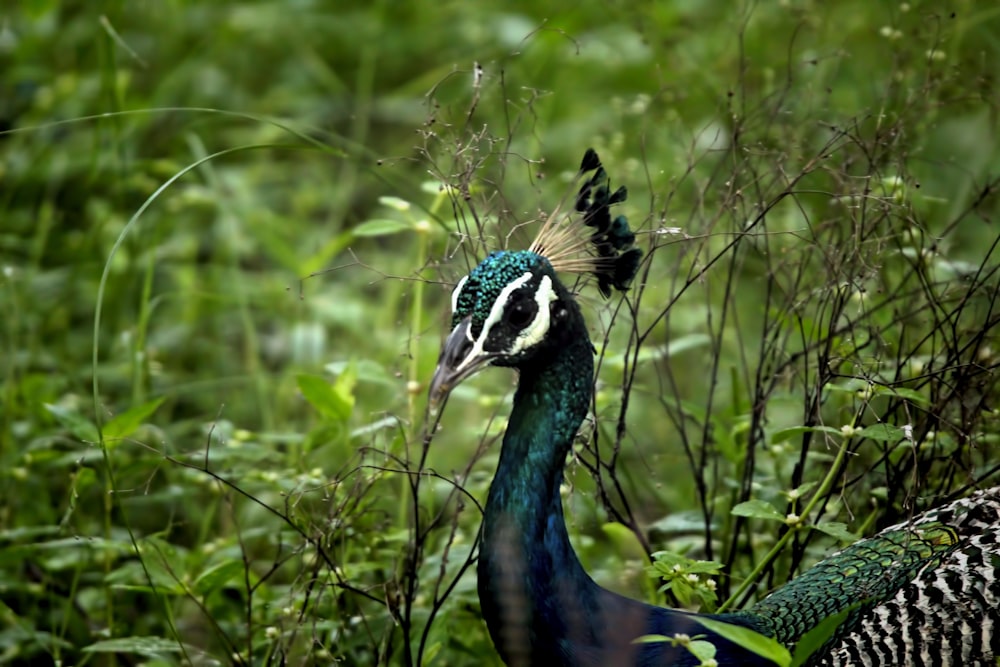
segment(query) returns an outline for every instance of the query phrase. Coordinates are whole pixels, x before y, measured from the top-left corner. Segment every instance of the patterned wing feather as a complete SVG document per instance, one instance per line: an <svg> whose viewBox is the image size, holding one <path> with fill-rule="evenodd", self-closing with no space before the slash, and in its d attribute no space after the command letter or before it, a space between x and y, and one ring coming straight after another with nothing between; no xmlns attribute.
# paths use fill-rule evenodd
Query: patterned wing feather
<svg viewBox="0 0 1000 667"><path fill-rule="evenodd" d="M1000 651L1000 609L1000 488L993 488L929 511L910 521L892 526L831 556L755 605L748 614L760 620L783 644L793 645L805 632L830 615L860 602L813 664L832 667L842 665L994 665Z"/></svg>

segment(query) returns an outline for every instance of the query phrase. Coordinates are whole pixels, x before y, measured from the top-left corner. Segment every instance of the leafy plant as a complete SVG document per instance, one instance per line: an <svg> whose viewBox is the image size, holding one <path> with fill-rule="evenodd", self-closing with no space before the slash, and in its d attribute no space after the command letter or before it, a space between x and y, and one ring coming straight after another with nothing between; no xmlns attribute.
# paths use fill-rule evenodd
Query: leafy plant
<svg viewBox="0 0 1000 667"><path fill-rule="evenodd" d="M601 363L592 415L571 460L564 499L576 544L594 577L629 594L710 607L713 580L727 609L749 605L844 542L996 479L997 243L996 11L979 4L837 2L579 4L570 15L548 4L337 3L76 3L51 0L11 5L0 20L0 584L0 659L11 664L223 663L244 664L482 664L497 660L479 612L473 575L478 528L511 388L487 375L454 392L463 418L438 424L424 403L455 281L489 249L523 245L538 218L571 195L564 180L588 145L597 147L615 180L631 189L629 216L647 253L641 276L626 299L605 303L580 290ZM646 568L670 579L654 592ZM711 649L687 638L706 662Z"/></svg>

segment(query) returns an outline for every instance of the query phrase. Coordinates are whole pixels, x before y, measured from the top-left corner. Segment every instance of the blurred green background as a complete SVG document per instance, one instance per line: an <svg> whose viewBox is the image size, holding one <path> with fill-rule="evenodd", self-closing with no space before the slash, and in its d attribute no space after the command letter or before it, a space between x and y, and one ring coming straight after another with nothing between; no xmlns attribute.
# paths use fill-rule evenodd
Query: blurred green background
<svg viewBox="0 0 1000 667"><path fill-rule="evenodd" d="M457 391L424 461L425 389L448 324L450 289L485 250L529 241L534 220L561 200L584 149L597 147L616 184L628 184L627 213L649 258L630 310L580 291L604 360L595 407L601 456L613 442L631 332L648 332L633 392L621 458L596 481L588 468L595 447L582 445L567 474L568 519L583 561L604 584L657 599L641 551L664 549L723 559L738 582L776 539L766 523L752 536L723 518L749 492L777 500L825 464L805 454L825 445L771 437L779 429L810 424L809 389L832 381L770 362L810 348L808 335L767 336L793 314L821 329L855 318L881 342L859 353L851 329L828 336L846 360L844 404L826 404L837 428L860 413L850 380L938 366L933 297L907 290L929 275L943 304L954 285L981 286L992 273L996 204L989 186L1000 170L997 142L1000 9L987 2L733 1L593 2L193 2L34 2L6 2L0 15L0 662L16 664L486 664L497 660L479 615L470 552L497 451L513 377L495 370ZM860 534L884 522L880 509L907 504L893 472L927 473L941 496L961 485L935 468L875 468L892 447L858 457L841 498L823 510ZM934 465L961 463L968 484L990 473L992 442L973 439L932 451ZM974 334L978 364L993 368L992 310L970 298L968 310L943 318ZM802 547L754 589L762 592L836 545L832 537ZM746 466L748 441L771 445L767 460ZM933 390L919 384L907 401L936 406ZM864 308L865 298L898 296L886 310ZM855 310L823 311L831 293ZM690 466L700 459L708 472L700 489ZM852 493L887 499L873 511ZM994 394L982 385L976 415ZM775 378L788 384L754 393ZM754 409L768 400L767 421Z"/></svg>

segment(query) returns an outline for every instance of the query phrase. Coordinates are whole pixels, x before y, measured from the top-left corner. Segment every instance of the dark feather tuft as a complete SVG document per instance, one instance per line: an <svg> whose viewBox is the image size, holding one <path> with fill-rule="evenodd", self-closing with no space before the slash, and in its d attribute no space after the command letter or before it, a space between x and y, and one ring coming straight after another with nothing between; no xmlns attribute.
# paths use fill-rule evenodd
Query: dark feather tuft
<svg viewBox="0 0 1000 667"><path fill-rule="evenodd" d="M581 163L580 172L583 173L593 170L600 167L600 161L597 152L592 148L588 148Z"/></svg>
<svg viewBox="0 0 1000 667"><path fill-rule="evenodd" d="M625 250L635 242L635 235L628 226L627 217L620 215L612 221L608 234L609 242L618 250Z"/></svg>
<svg viewBox="0 0 1000 667"><path fill-rule="evenodd" d="M623 186L611 193L608 177L596 152L588 148L581 164L581 172L595 171L581 186L576 199L576 211L583 213L583 223L593 229L591 240L599 259L593 272L598 279L598 286L603 296L609 297L612 288L622 291L628 289L637 272L642 256L642 249L633 246L636 237L629 227L626 216L620 215L611 219L610 206L623 202L627 199L627 189Z"/></svg>

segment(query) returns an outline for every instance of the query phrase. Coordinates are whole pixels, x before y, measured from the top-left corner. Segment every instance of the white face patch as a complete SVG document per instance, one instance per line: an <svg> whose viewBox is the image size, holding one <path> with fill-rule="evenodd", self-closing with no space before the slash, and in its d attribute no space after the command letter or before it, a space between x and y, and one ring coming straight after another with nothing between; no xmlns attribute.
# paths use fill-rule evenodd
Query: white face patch
<svg viewBox="0 0 1000 667"><path fill-rule="evenodd" d="M468 279L469 275L465 275L460 281L457 285L453 292L451 296L452 312L453 314L457 309L459 296Z"/></svg>
<svg viewBox="0 0 1000 667"><path fill-rule="evenodd" d="M534 295L537 306L537 312L531 323L520 332L509 349L503 352L507 355L514 355L538 343L546 334L550 325L550 312L549 305L558 298L553 288L551 277L543 276ZM483 324L482 330L469 353L463 361L455 370L460 371L471 361L483 356L483 348L492 328L502 319L510 295L532 279L532 272L526 272L525 274L508 284L499 294ZM462 282L456 292L460 290Z"/></svg>
<svg viewBox="0 0 1000 667"><path fill-rule="evenodd" d="M551 279L547 276L543 276L535 293L535 299L537 306L537 314L530 324L520 332L510 353L514 354L535 345L543 339L550 326L550 304L558 298L553 288Z"/></svg>

